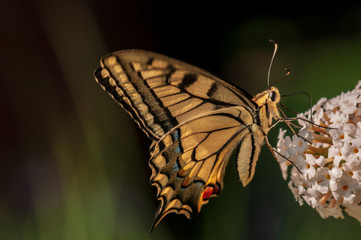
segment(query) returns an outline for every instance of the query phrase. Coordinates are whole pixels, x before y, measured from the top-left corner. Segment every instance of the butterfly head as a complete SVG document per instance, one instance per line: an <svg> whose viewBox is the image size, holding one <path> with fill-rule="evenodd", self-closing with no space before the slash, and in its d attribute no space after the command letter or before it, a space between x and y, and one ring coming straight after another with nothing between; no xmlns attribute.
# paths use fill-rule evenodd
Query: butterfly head
<svg viewBox="0 0 361 240"><path fill-rule="evenodd" d="M258 105L259 109L259 114L262 127L265 132L268 132L268 128L271 126L272 122L273 119L277 119L280 117L277 105L280 102L281 96L278 89L276 87L272 86L270 88L256 95L253 99L254 102Z"/></svg>
<svg viewBox="0 0 361 240"><path fill-rule="evenodd" d="M267 92L268 94L268 101L272 103L276 104L280 102L280 94L277 88L272 86Z"/></svg>
<svg viewBox="0 0 361 240"><path fill-rule="evenodd" d="M281 96L280 95L279 91L276 87L272 86L270 88L256 95L253 99L254 103L255 101L259 107L261 107L267 104L272 106L278 104L280 101Z"/></svg>

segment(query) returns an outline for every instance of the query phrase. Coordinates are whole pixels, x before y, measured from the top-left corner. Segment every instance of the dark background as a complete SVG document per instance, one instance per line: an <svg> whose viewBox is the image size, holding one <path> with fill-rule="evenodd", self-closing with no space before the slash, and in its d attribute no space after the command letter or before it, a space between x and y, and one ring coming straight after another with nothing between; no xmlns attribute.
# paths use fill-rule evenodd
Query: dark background
<svg viewBox="0 0 361 240"><path fill-rule="evenodd" d="M150 236L149 232L158 203L155 198L156 190L149 185L150 170L147 165L149 141L120 107L111 100L95 82L92 75L94 69L98 67L100 57L111 51L130 48L141 48L165 54L204 68L222 78L247 90L253 95L265 89L268 66L273 49L268 40L275 39L280 45L272 70L271 81L278 79L284 74L283 68L287 67L293 70L292 75L275 84L283 94L301 91L307 91L316 103L320 97L331 97L353 88L361 77L361 5L337 6L309 6L297 4L279 5L272 3L240 3L232 1L203 2L185 1L106 0L60 1L15 0L2 2L0 37L1 54L0 71L1 86L0 103L1 114L0 175L0 239L221 239L359 239L361 235L360 222L345 215L345 219L323 219L309 206L299 206L282 177L278 166L265 147L259 160L255 177L246 189L242 187L236 172L235 156L229 161L223 194L203 207L199 216L191 221L182 216L172 215L166 217ZM284 104L296 111L307 111L310 101L302 95L283 99ZM277 146L277 128L270 132L272 146Z"/></svg>

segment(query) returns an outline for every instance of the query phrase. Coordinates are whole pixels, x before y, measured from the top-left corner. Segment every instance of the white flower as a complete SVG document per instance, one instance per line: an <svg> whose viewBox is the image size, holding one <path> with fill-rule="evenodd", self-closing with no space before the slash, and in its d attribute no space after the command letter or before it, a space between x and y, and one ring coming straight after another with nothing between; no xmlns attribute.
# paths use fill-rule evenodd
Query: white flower
<svg viewBox="0 0 361 240"><path fill-rule="evenodd" d="M316 105L312 107L312 118L314 125L301 119L309 119L310 111L299 115L298 123L302 127L298 134L291 137L286 136L286 130L280 130L279 139L277 146L277 160L280 165L284 180L289 179L289 187L297 200L301 206L305 202L317 211L324 218L332 216L336 218L343 218L343 211L361 222L361 80L353 91L344 93L334 98L328 100L325 98L320 99Z"/></svg>

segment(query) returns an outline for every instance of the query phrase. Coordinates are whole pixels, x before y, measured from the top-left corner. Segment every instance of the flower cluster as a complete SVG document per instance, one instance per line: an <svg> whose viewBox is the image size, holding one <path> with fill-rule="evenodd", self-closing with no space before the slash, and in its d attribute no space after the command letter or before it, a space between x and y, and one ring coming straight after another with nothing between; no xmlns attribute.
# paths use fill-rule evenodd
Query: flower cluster
<svg viewBox="0 0 361 240"><path fill-rule="evenodd" d="M343 210L356 219L361 222L361 80L354 90L340 95L331 99L322 98L316 105L312 107L312 113L308 112L307 113L298 115L298 122L301 128L297 135L290 137L285 135L286 131L281 129L279 135L279 140L277 146L277 161L279 162L285 181L289 177L289 186L300 206L304 202L316 209L323 218L331 216L338 218L343 218ZM302 119L312 119L313 124Z"/></svg>

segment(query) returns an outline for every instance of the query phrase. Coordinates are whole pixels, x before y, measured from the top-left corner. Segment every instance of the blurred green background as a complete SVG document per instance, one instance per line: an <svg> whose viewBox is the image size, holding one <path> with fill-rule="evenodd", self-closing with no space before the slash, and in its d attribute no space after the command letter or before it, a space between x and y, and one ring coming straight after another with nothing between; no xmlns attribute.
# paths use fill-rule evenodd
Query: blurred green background
<svg viewBox="0 0 361 240"><path fill-rule="evenodd" d="M230 160L225 179L225 188L220 197L210 201L195 220L189 221L183 216L171 215L163 220L150 236L149 232L158 203L155 197L156 189L149 185L150 170L147 164L149 141L128 116L95 82L92 75L94 69L98 67L100 57L111 51L130 48L139 48L159 52L185 61L208 70L254 94L265 89L268 66L273 49L268 40L275 39L280 45L272 70L271 80L279 79L284 73L283 68L287 67L293 70L292 75L276 83L282 94L286 94L303 90L309 93L315 103L321 97L331 97L353 88L361 78L361 5L351 5L347 7L305 6L298 4L276 7L274 3L242 3L224 0L218 3L185 1L108 0L100 1L91 0L69 1L14 0L2 2L0 37L1 54L0 75L1 83L0 106L1 111L0 224L0 239L78 239L208 239L361 239L361 224L348 216L344 220L323 219L309 206L298 206L281 175L280 169L265 147L259 160L255 177L246 189L242 187L236 172L235 156ZM283 99L284 104L296 111L305 111L309 106L309 100L302 95ZM270 133L272 145L276 146L278 127Z"/></svg>

